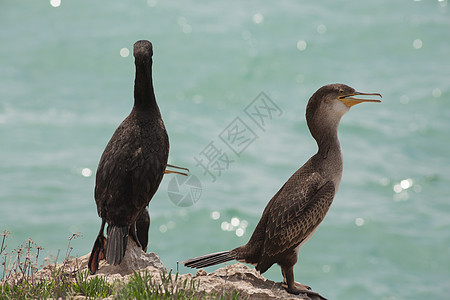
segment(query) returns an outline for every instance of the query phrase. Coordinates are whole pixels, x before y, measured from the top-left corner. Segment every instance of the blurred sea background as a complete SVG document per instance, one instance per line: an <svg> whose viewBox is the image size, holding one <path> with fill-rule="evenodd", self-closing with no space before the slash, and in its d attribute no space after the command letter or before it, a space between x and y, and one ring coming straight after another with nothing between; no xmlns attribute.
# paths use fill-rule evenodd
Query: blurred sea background
<svg viewBox="0 0 450 300"><path fill-rule="evenodd" d="M30 238L44 249L44 254L62 258L73 232L82 234L71 242L73 256L87 255L101 226L93 196L97 164L110 136L132 108L134 76L133 43L140 39L150 40L154 47L154 84L158 103L170 137L170 163L189 168L199 181L193 190L188 184L169 186L174 176L166 175L150 205L151 222L149 250L158 253L166 267L176 269L176 262L199 255L233 248L247 242L266 204L296 169L315 153L316 145L307 128L304 116L308 98L321 86L330 83L345 83L362 92L378 92L383 95L382 104L365 103L354 107L342 119L339 132L344 159L344 172L340 189L328 214L313 238L302 247L295 270L296 279L331 299L448 299L450 292L450 16L448 1L282 1L273 2L209 1L43 1L2 1L0 15L0 230L8 230L7 249L10 253ZM251 139L242 139L234 153L226 134L234 126L246 124ZM266 115L263 127L247 114L262 98L278 111L260 110ZM174 204L170 191L183 195L193 192L195 203ZM274 265L264 276L276 281L282 280L280 268ZM203 166L208 149L218 154L207 170ZM181 273L194 271L180 266Z"/></svg>

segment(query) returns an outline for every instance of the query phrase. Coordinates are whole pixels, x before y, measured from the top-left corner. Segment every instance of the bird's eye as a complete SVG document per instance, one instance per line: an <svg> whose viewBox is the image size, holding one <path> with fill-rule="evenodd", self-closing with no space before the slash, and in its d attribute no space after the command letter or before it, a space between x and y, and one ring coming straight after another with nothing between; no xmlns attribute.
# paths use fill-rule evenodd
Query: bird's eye
<svg viewBox="0 0 450 300"><path fill-rule="evenodd" d="M339 90L339 94L343 94L343 90Z"/></svg>

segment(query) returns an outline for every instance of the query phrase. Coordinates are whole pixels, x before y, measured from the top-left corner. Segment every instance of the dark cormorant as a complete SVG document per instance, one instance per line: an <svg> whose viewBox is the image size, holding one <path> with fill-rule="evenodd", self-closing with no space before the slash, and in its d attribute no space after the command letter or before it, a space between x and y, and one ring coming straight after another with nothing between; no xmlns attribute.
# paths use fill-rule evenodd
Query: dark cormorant
<svg viewBox="0 0 450 300"><path fill-rule="evenodd" d="M299 169L294 173L268 203L257 226L247 244L229 251L219 252L190 259L183 262L185 266L195 268L205 267L233 260L255 265L258 272L263 273L276 263L280 265L288 292L293 294L306 293L312 295L317 295L305 286L294 282L293 266L297 263L299 248L311 238L324 218L338 189L341 179L343 165L340 144L338 138L338 126L341 118L353 105L363 102L382 102L378 100L355 98L361 95L382 95L375 93L361 93L346 85L340 84L330 84L322 87L313 94L308 103L306 110L306 116L307 124L311 133L318 145L318 152L313 156Z"/></svg>
<svg viewBox="0 0 450 300"><path fill-rule="evenodd" d="M153 51L151 42L142 40L135 43L133 49L136 71L134 89L134 105L130 114L118 127L107 145L101 157L96 174L95 199L98 213L102 220L101 228L95 242L88 264L91 274L97 272L99 260L106 258L107 263L114 265L120 264L125 254L129 233L140 247L145 250L148 242L148 230L150 219L146 208L158 188L164 173L179 173L174 171L166 170L169 151L169 139L155 97L152 79L152 59ZM105 223L108 223L107 234L107 240L104 236Z"/></svg>

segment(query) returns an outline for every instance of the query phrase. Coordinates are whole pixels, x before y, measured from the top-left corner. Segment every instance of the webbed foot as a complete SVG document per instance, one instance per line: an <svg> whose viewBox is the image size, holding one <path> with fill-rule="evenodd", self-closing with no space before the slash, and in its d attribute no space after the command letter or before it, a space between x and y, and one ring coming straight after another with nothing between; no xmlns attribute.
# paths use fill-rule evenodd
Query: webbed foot
<svg viewBox="0 0 450 300"><path fill-rule="evenodd" d="M318 299L321 300L326 300L328 299L324 297L318 293L314 291L312 291L310 287L296 282L294 287L288 287L286 283L282 283L282 285L286 290L288 293L296 295L302 294L306 294L309 297L314 300Z"/></svg>
<svg viewBox="0 0 450 300"><path fill-rule="evenodd" d="M300 290L311 290L311 287L306 285L304 285L298 282L294 282L296 288ZM282 284L283 288L284 286L287 290L288 286L286 282L285 282L283 282Z"/></svg>

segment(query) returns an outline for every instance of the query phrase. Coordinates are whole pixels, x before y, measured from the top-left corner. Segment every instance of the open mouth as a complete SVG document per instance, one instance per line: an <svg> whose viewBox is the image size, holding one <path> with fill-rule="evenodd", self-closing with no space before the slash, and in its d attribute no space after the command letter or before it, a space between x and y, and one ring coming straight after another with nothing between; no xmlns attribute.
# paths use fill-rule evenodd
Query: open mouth
<svg viewBox="0 0 450 300"><path fill-rule="evenodd" d="M382 95L378 93L368 93L354 92L354 93L346 95L339 96L338 99L343 102L346 106L350 107L357 104L364 102L376 102L378 103L382 101L377 99L364 98L366 97L377 96L381 98L382 98Z"/></svg>

